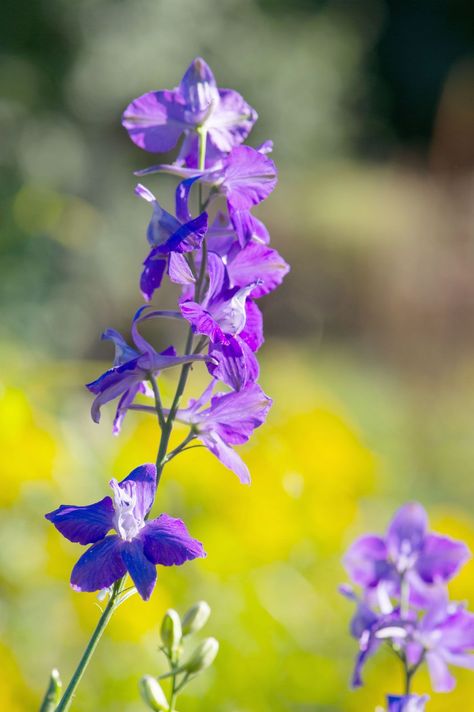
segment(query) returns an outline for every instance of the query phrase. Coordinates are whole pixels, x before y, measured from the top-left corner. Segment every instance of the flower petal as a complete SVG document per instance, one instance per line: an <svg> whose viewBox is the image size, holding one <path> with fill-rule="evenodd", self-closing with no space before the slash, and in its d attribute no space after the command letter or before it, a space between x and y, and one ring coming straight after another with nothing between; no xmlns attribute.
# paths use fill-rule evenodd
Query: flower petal
<svg viewBox="0 0 474 712"><path fill-rule="evenodd" d="M157 473L155 464L148 463L137 467L125 478L119 484L120 488L127 490L129 484L134 483L133 491L137 501L134 513L140 519L144 519L150 510L154 501L156 490L156 475Z"/></svg>
<svg viewBox="0 0 474 712"><path fill-rule="evenodd" d="M392 557L396 560L403 554L405 556L411 553L419 552L422 548L427 529L428 520L426 512L422 506L416 502L411 502L398 509L389 526L387 534L387 543L388 549Z"/></svg>
<svg viewBox="0 0 474 712"><path fill-rule="evenodd" d="M122 117L122 123L134 143L146 151L160 153L169 151L176 145L181 134L187 126L185 118L185 109L177 91L157 91L147 93L139 97L129 104Z"/></svg>
<svg viewBox="0 0 474 712"><path fill-rule="evenodd" d="M263 424L273 401L267 396L258 384L252 383L241 390L236 392L215 395L211 400L211 404L209 408L201 413L201 427L206 434L212 431L217 432L222 439L229 443L236 444L243 444L249 439L255 429Z"/></svg>
<svg viewBox="0 0 474 712"><path fill-rule="evenodd" d="M167 263L166 259L162 259L154 257L152 258L150 254L145 261L143 270L140 277L140 289L145 300L149 302L153 297L154 293L161 285Z"/></svg>
<svg viewBox="0 0 474 712"><path fill-rule="evenodd" d="M145 554L149 560L155 564L167 566L176 565L181 565L186 561L206 556L202 544L191 536L182 520L171 517L165 513L147 523L142 533Z"/></svg>
<svg viewBox="0 0 474 712"><path fill-rule="evenodd" d="M258 298L269 293L278 287L289 270L289 266L283 259L278 252L262 244L250 243L244 249L234 250L234 254L229 256L227 268L231 286L243 287L251 283L259 282L252 292L252 298Z"/></svg>
<svg viewBox="0 0 474 712"><path fill-rule="evenodd" d="M126 571L120 552L121 543L117 534L106 537L93 545L83 554L74 567L71 576L71 587L77 591L90 592L106 588L125 575Z"/></svg>
<svg viewBox="0 0 474 712"><path fill-rule="evenodd" d="M240 481L244 484L250 484L251 479L248 468L238 454L228 445L224 441L216 432L202 433L198 436L205 446L229 469L237 475Z"/></svg>
<svg viewBox="0 0 474 712"><path fill-rule="evenodd" d="M446 582L452 578L466 561L470 558L470 553L468 547L462 542L454 540L448 537L434 534L429 534L425 539L422 551L416 563L416 569L421 578L427 583L442 582Z"/></svg>
<svg viewBox="0 0 474 712"><path fill-rule="evenodd" d="M149 599L155 586L157 577L156 567L147 557L144 552L144 544L143 535L131 541L122 542L121 553L122 559L141 597L145 601Z"/></svg>
<svg viewBox="0 0 474 712"><path fill-rule="evenodd" d="M224 165L224 179L222 183L222 188L226 195L231 215L236 211L249 209L263 200L274 190L277 181L275 164L271 159L249 146L238 146L231 151Z"/></svg>
<svg viewBox="0 0 474 712"><path fill-rule="evenodd" d="M455 678L453 676L450 672L446 663L440 655L435 652L426 652L426 660L433 689L437 692L449 692L453 690L456 684Z"/></svg>
<svg viewBox="0 0 474 712"><path fill-rule="evenodd" d="M387 556L387 549L384 539L378 536L368 535L359 538L353 543L346 553L343 559L343 564L347 571L353 582L364 587L375 587L385 575L388 569Z"/></svg>
<svg viewBox="0 0 474 712"><path fill-rule="evenodd" d="M247 343L237 336L230 339L228 344L213 344L209 351L212 360L207 364L207 368L210 374L216 379L221 381L236 391L240 390L250 383L257 381L259 376L259 364L253 352L247 344Z"/></svg>
<svg viewBox="0 0 474 712"><path fill-rule="evenodd" d="M107 497L93 504L85 506L64 505L45 515L46 519L53 523L60 533L70 541L84 545L96 542L104 538L113 525L114 508L111 497Z"/></svg>

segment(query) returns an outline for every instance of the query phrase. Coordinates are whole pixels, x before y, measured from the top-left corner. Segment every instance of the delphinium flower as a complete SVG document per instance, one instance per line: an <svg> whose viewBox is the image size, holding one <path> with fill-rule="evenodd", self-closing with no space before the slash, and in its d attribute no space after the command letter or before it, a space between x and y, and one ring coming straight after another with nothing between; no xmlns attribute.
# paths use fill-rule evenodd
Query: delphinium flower
<svg viewBox="0 0 474 712"><path fill-rule="evenodd" d="M138 183L134 192L152 208L143 246L142 270L137 282L146 304L139 308L131 322L132 346L112 327L102 335L116 345L113 365L86 386L94 396L90 415L98 424L103 406L117 400L112 432L119 434L127 411L154 415L158 426L156 463L138 466L123 482L110 481L114 495L88 506L62 505L46 516L67 539L89 547L74 567L70 581L75 591L100 591L109 600L77 669L58 706L50 707L48 692L41 712L66 712L82 674L113 611L136 591L147 601L156 585L156 566L179 565L204 555L202 544L190 536L182 520L163 514L154 518L151 512L165 464L188 448L191 441L197 439L244 483L250 483L250 472L234 447L247 442L255 429L264 423L272 401L258 384L260 370L256 355L264 341L262 312L256 302L279 286L290 268L270 243L269 230L251 210L268 197L278 181L275 163L269 156L273 146L270 140L257 147L243 145L258 116L237 91L219 88L212 72L204 60L198 57L190 64L177 88L150 92L131 102L123 114L123 124L134 144L151 153L169 152L180 144L175 161L136 172L144 177L165 171L179 177L173 213L166 209L148 186ZM182 350L170 345L162 351L153 345L159 329L146 340L138 328L144 322L157 325L160 319L175 319L187 334ZM190 399L186 408L181 402L192 367L200 362L209 383L200 397ZM167 278L180 292L168 310L151 306ZM162 402L160 380L164 371L178 372L174 394L169 403ZM176 422L189 430L181 442L171 450L170 438ZM134 586L124 588L129 574Z"/></svg>
<svg viewBox="0 0 474 712"><path fill-rule="evenodd" d="M407 503L394 515L385 536L369 535L359 538L348 550L343 561L352 582L362 590L359 595L350 584L341 586L341 593L356 603L356 611L351 624L351 633L358 640L359 650L351 684L356 687L362 684L361 672L366 660L383 645L388 645L401 660L404 671L404 696L388 698L389 710L415 711L423 710L427 698L410 694L412 678L423 663L427 664L433 689L437 692L449 692L455 686L455 680L447 667L451 665L474 669L474 615L466 610L464 605L449 601L447 584L470 557L469 549L461 542L428 530L427 514L419 503Z"/></svg>

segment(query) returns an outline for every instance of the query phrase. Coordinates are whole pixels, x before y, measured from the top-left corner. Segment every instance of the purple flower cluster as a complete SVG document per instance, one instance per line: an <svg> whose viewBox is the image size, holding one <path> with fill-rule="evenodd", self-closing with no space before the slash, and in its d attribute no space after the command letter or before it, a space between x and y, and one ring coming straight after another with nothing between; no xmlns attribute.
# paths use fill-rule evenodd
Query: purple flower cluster
<svg viewBox="0 0 474 712"><path fill-rule="evenodd" d="M107 329L102 337L115 343L114 364L87 387L94 396L91 413L95 423L100 420L102 406L117 400L113 431L118 435L127 411L134 410L157 415L161 433L156 466L144 465L120 483L112 480L114 503L110 497L87 507L62 506L46 516L70 541L92 545L74 567L71 582L75 590L90 591L108 587L129 572L141 597L148 599L156 581L155 565L179 564L204 554L201 544L190 537L183 523L164 514L153 520L147 520L163 466L196 438L244 483L250 482L250 472L233 446L245 443L265 419L272 402L258 384L259 366L256 355L263 343L263 319L257 301L278 287L290 268L276 250L270 247L268 229L251 211L272 193L277 181L275 164L269 156L273 144L269 141L256 148L243 144L258 116L236 91L218 88L212 72L203 58L194 59L176 89L150 92L133 101L124 112L123 124L134 144L151 153L169 152L181 142L176 160L138 172L137 176L168 172L181 178L176 191L174 215L166 210L148 188L138 183L134 192L152 208L147 233L148 250L138 284L146 302L133 317L131 328L132 346L115 329ZM182 354L172 346L158 352L139 332L142 322L162 318L176 319L186 326L188 335ZM192 364L203 361L211 380L201 396L184 408L179 405ZM166 276L179 290L176 310L154 309L150 304ZM180 368L175 396L168 408L161 402L159 379L162 370ZM175 420L190 428L182 444L170 452L168 445Z"/></svg>
<svg viewBox="0 0 474 712"><path fill-rule="evenodd" d="M474 615L466 610L464 605L448 600L447 584L470 557L470 552L463 543L428 530L427 514L419 503L407 503L394 515L385 536L367 535L356 540L344 556L344 565L353 583L362 589L359 596L351 586L340 587L343 595L356 603L356 611L351 624L351 633L359 641L359 651L352 680L354 687L362 684L361 673L364 663L382 644L389 645L403 663L406 682L405 696L389 698L389 710L424 710L425 699L409 695L411 679L423 662L427 664L433 688L437 692L447 692L453 689L455 681L448 666L460 666L474 670Z"/></svg>

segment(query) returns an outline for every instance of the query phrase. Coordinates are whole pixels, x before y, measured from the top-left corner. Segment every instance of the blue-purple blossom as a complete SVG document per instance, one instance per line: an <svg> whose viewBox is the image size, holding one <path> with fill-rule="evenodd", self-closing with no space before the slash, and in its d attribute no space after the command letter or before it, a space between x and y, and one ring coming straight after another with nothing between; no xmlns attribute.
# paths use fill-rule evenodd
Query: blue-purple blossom
<svg viewBox="0 0 474 712"><path fill-rule="evenodd" d="M155 91L147 93L136 99L128 106L123 115L123 124L133 142L145 150L156 153L172 150L184 133L184 140L178 160L192 166L197 166L198 142L198 131L207 136L206 155L209 163L222 154L228 152L246 138L257 118L257 114L236 91L218 88L212 71L203 59L199 57L191 62L178 87L170 91Z"/></svg>
<svg viewBox="0 0 474 712"><path fill-rule="evenodd" d="M449 537L429 532L426 512L420 504L413 502L405 505L396 513L389 526L385 537L374 535L363 536L356 540L344 557L344 565L353 582L367 589L376 589L382 585L395 594L399 591L400 578L403 576L409 582L413 594L412 603L418 602L422 605L430 595L430 588L445 583L450 580L470 557L469 551L465 544Z"/></svg>
<svg viewBox="0 0 474 712"><path fill-rule="evenodd" d="M68 540L85 545L92 544L74 566L71 576L71 585L76 591L92 592L107 588L120 579L128 572L142 598L148 601L156 582L156 566L182 565L186 561L205 556L202 544L191 536L182 521L164 514L154 519L147 519L155 498L156 486L156 467L151 463L136 468L120 483L113 479L109 482L114 494L88 506L63 505L45 516ZM116 534L108 534L113 529Z"/></svg>
<svg viewBox="0 0 474 712"><path fill-rule="evenodd" d="M387 698L387 712L425 712L425 706L429 698L425 695L422 696L411 694L409 695L404 695L400 696L390 695Z"/></svg>
<svg viewBox="0 0 474 712"><path fill-rule="evenodd" d="M201 441L223 464L237 475L242 483L250 484L250 475L247 467L232 447L247 442L254 430L264 422L272 403L270 399L257 384L251 384L238 392L211 394L215 383L211 383L198 400L191 402L189 407L178 411L177 419L192 426L194 433ZM209 407L203 407L210 400Z"/></svg>
<svg viewBox="0 0 474 712"><path fill-rule="evenodd" d="M168 316L180 318L179 314L173 312L155 311L143 311L148 308L142 308L137 311L132 323L132 337L136 348L129 346L121 335L113 329L107 329L101 338L113 341L116 349L116 353L113 367L109 369L96 380L87 384L87 388L96 396L91 407L91 414L94 421L99 423L102 405L119 398L114 424L114 433L118 434L124 416L138 394L149 394L147 384L151 375L155 376L165 369L200 360L207 360L208 357L200 355L191 355L177 356L173 346L159 353L138 333L138 324L145 320L159 316Z"/></svg>

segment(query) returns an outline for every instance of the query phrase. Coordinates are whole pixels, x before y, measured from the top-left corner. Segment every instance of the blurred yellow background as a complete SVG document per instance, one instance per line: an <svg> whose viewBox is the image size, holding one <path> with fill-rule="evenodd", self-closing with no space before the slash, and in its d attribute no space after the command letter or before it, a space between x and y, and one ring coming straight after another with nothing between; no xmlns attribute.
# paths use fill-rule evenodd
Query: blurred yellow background
<svg viewBox="0 0 474 712"><path fill-rule="evenodd" d="M130 413L119 438L112 437L110 409L98 427L89 420L90 398L83 386L110 363L110 348L98 339L108 325L128 333L130 317L141 302L137 284L149 211L133 196L133 171L157 161L133 146L120 126L120 113L130 100L147 90L174 86L193 57L201 53L211 65L220 85L238 89L261 116L250 138L253 145L272 137L280 173L280 186L259 212L292 269L280 291L263 300L267 339L261 353L262 385L275 402L268 421L242 450L254 480L246 488L202 448L184 453L165 469L156 509L184 518L194 536L204 542L209 557L179 568L160 569L157 588L149 604L134 596L116 614L85 677L73 707L78 712L139 712L138 678L165 670L157 650L159 619L170 605L182 612L198 599L205 598L214 610L205 632L220 639L221 649L214 667L187 689L179 704L180 712L362 712L382 704L385 693L401 690L401 672L388 653L369 662L362 691L348 690L356 644L347 633L352 608L336 591L346 577L339 560L353 538L364 531L382 531L396 507L413 497L427 506L433 528L465 540L474 551L474 353L473 208L474 177L473 9L467 2L428 2L280 0L101 0L17 2L13 16L1 9L0 100L0 296L3 306L0 330L0 473L0 709L18 712L36 710L51 667L57 666L67 682L99 613L95 596L71 592L66 581L82 547L66 542L42 517L60 503L87 503L105 495L109 478L125 476L134 466L155 459L158 435L154 419ZM474 711L474 673L457 670L458 685L454 694L431 696L432 712ZM474 566L471 561L451 587L453 596L474 606ZM147 182L167 207L172 207L173 179L155 176ZM167 326L154 334L156 347L181 342L180 328ZM206 375L197 368L188 395L199 393ZM172 307L172 290L159 295L158 304ZM430 689L424 673L414 685L422 693Z"/></svg>

